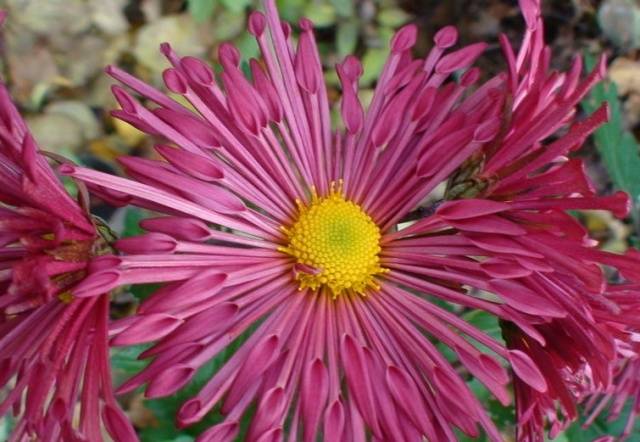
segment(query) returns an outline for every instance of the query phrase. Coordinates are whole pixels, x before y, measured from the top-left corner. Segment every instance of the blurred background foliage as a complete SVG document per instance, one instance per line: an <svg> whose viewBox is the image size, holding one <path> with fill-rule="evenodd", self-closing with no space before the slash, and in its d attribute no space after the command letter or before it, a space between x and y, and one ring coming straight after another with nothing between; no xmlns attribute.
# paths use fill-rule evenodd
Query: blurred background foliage
<svg viewBox="0 0 640 442"><path fill-rule="evenodd" d="M168 40L180 55L196 55L216 64L218 45L231 40L247 60L258 55L257 45L245 30L249 11L259 6L257 0L0 0L0 7L8 11L9 19L1 34L0 61L3 75L41 146L83 164L113 173L121 172L113 158L123 154L150 156L154 141L133 128L110 117L109 110L116 106L109 89L112 82L102 71L106 64L115 64L161 88L161 73L168 65L157 49L160 43ZM592 54L608 53L610 65L607 81L597 87L581 107L588 114L604 100L612 107L612 118L578 154L586 158L589 171L599 191L607 194L619 188L630 192L636 205L632 216L623 222L597 211L577 214L606 249L620 252L637 243L640 230L640 157L637 140L640 130L640 0L543 0L548 44L552 46L554 67L566 69L573 57L586 55L587 65ZM459 27L462 42L487 41L490 47L479 63L486 78L505 68L496 39L502 31L515 43L524 31L516 0L278 0L283 19L296 23L303 15L314 21L332 101L339 99L339 86L332 66L352 52L363 60L365 72L361 82L366 103L387 55L388 42L394 30L405 23L417 23L421 32L415 55L425 55L435 31L448 23ZM175 397L146 401L139 390L122 398L125 408L138 429L143 442L190 442L209 424L221 418L214 412L201 424L182 430L175 428L173 417L180 404L201 386L241 342L243 338L204 367L191 384ZM139 233L138 221L147 215L138 209L114 209L96 201L94 209L123 237ZM620 434L625 416L613 423L601 417L591 429L583 430L578 422L555 440L588 442L607 433ZM514 439L514 418L512 409L501 407L479 383L469 378L469 386L483 399L508 441ZM143 347L113 350L113 366L117 385L146 365L136 359ZM154 287L139 287L115 296L114 317L129 314ZM460 312L468 321L501 339L495 318L481 312ZM0 421L0 441L7 438L11 421ZM640 440L639 430L630 438Z"/></svg>

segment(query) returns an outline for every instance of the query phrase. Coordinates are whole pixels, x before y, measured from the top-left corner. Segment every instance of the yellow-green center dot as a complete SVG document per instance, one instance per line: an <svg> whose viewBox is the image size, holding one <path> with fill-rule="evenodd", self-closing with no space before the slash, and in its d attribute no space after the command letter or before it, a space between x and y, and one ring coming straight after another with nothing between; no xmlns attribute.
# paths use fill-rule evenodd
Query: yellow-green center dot
<svg viewBox="0 0 640 442"><path fill-rule="evenodd" d="M386 271L379 263L380 244L380 229L359 205L345 199L340 191L333 188L328 196L320 198L314 195L311 203L307 206L300 204L297 220L290 228L282 227L289 239L289 245L279 249L296 258L297 263L315 269L309 272L300 271L296 275L300 289L310 288L315 290L324 285L330 289L334 297L347 290L363 294L367 288L379 289L374 277Z"/></svg>

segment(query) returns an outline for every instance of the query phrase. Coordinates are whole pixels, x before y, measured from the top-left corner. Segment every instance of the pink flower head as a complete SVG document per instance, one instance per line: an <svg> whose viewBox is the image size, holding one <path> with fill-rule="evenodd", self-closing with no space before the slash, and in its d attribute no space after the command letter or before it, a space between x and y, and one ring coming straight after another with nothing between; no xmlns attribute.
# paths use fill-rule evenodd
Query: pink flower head
<svg viewBox="0 0 640 442"><path fill-rule="evenodd" d="M618 357L613 369L613 381L605 390L591 391L589 396L585 402L585 409L587 416L584 425L591 425L600 414L607 414L609 421L618 420L623 413L626 405L631 405L626 422L621 434L609 435L610 439L603 436L603 440L626 440L633 431L640 409L640 336L638 332L640 328L640 286L636 284L621 284L610 289L606 295L620 308L617 314L608 314L604 311L598 318L600 323L618 329L620 337L617 349ZM626 340L623 334L628 334Z"/></svg>
<svg viewBox="0 0 640 442"><path fill-rule="evenodd" d="M106 252L106 246L86 212L68 195L45 159L38 153L36 144L13 104L4 85L0 85L0 250L2 274L0 297L0 388L8 388L8 394L0 400L0 417L12 410L18 419L10 440L22 441L35 439L45 441L102 441L101 421L105 423L108 431L118 441L137 440L135 433L115 401L111 385L107 333L110 296L106 294L88 298L76 298L70 291L81 291L87 274L98 269L108 262L93 258Z"/></svg>
<svg viewBox="0 0 640 442"><path fill-rule="evenodd" d="M172 66L163 73L166 87L192 104L193 111L113 66L107 71L129 88L112 89L121 107L113 115L171 143L155 148L163 160L123 157L120 162L134 181L65 164L60 171L83 181L103 197L117 204L133 203L168 215L143 221L147 234L119 241L121 266L91 275L116 284L159 282L166 284L141 304L137 314L114 325L114 346L156 342L142 354L154 361L118 389L124 393L145 384L147 397L168 396L187 384L198 369L237 339L246 340L216 375L181 408L176 419L182 427L195 423L216 407L226 419L201 435L199 441L231 440L238 435L240 420L252 404L256 404L246 441L316 439L320 433L325 441L362 440L455 440L455 428L473 437L484 431L491 441L503 438L459 373L439 350L448 346L468 374L478 379L504 404L510 403L508 364L518 383L536 394L517 394L524 439L539 440L549 408L564 397L565 384L552 384L558 377L580 379L588 373L594 385L608 385L608 357L614 353L614 335L599 327L591 309L602 301L605 284L600 264L616 267L630 280L638 279L638 265L631 257L603 253L566 210L602 208L624 217L629 203L624 195L596 198L579 162L565 159L606 116L606 107L581 122L573 123L575 105L602 74L601 66L582 81L578 63L567 75L547 71L549 51L543 46L537 1L521 2L528 30L517 57L505 39L501 40L510 70L477 87L480 72L471 66L486 46L481 43L453 50L458 34L451 26L440 30L426 59L414 59L411 52L417 33L413 25L397 31L367 112L357 96L361 62L350 56L336 67L342 86L340 129L331 128L331 112L311 23L302 19L297 44L290 39L291 27L279 19L274 0L266 0L266 14L253 13L248 28L261 48L262 60L250 60L251 81L242 74L239 50L227 44L220 47L220 76L201 60L176 55L167 43L161 47ZM484 334L453 311L482 310L498 318L517 335L537 344L536 351L509 336L505 342ZM440 184L447 183L446 202L424 207ZM576 346L553 365L542 367L564 345ZM566 133L552 144L543 141L567 125ZM562 404L568 421L575 417L570 404ZM145 108L128 90L153 103Z"/></svg>

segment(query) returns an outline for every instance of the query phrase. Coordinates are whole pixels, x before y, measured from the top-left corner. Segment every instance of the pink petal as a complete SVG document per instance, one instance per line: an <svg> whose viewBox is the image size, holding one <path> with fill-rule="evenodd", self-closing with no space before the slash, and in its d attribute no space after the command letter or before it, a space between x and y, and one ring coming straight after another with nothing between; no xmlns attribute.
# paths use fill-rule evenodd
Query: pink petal
<svg viewBox="0 0 640 442"><path fill-rule="evenodd" d="M490 200L470 199L465 199L463 200L449 201L442 204L435 213L444 219L449 220L459 220L473 218L481 216L493 214L509 210L509 204Z"/></svg>
<svg viewBox="0 0 640 442"><path fill-rule="evenodd" d="M535 390L541 393L545 393L548 389L546 381L544 377L536 365L527 354L519 350L509 350L508 358L516 375L522 380Z"/></svg>
<svg viewBox="0 0 640 442"><path fill-rule="evenodd" d="M457 29L453 26L445 26L436 32L433 40L437 47L441 49L446 49L456 44L458 37L458 33Z"/></svg>
<svg viewBox="0 0 640 442"><path fill-rule="evenodd" d="M196 178L208 182L212 182L224 179L224 171L213 161L211 157L194 153L184 150L162 145L156 145L155 148L165 159L175 167L183 172Z"/></svg>
<svg viewBox="0 0 640 442"><path fill-rule="evenodd" d="M155 398L168 396L174 394L188 383L196 373L196 369L186 364L179 364L173 366L157 375L152 378L145 391L145 397L150 398Z"/></svg>
<svg viewBox="0 0 640 442"><path fill-rule="evenodd" d="M240 429L240 424L236 421L228 421L215 425L200 435L196 440L196 442L228 442L236 439Z"/></svg>
<svg viewBox="0 0 640 442"><path fill-rule="evenodd" d="M487 45L486 43L476 43L445 55L436 65L436 72L439 74L449 74L458 70L469 67L481 54L486 49Z"/></svg>
<svg viewBox="0 0 640 442"><path fill-rule="evenodd" d="M315 440L318 426L324 411L328 395L328 371L321 359L315 359L312 363L307 366L304 373L300 389L301 407L304 427L303 440L306 442L311 442Z"/></svg>
<svg viewBox="0 0 640 442"><path fill-rule="evenodd" d="M214 129L206 122L196 117L168 109L161 108L153 109L153 113L179 132L198 146L204 149L212 148L221 145L215 134Z"/></svg>
<svg viewBox="0 0 640 442"><path fill-rule="evenodd" d="M207 336L214 336L218 333L230 327L235 323L239 308L237 304L225 302L214 306L189 317L187 321L170 335L163 340L161 344L163 348L167 346L175 345L180 343L195 342Z"/></svg>
<svg viewBox="0 0 640 442"><path fill-rule="evenodd" d="M164 217L143 219L139 225L144 229L149 231L162 233L170 235L176 239L189 241L200 242L207 240L210 236L210 230L206 223L194 218L168 216Z"/></svg>
<svg viewBox="0 0 640 442"><path fill-rule="evenodd" d="M325 415L323 431L324 433L325 441L342 441L344 436L345 426L345 411L341 399L335 399L329 406Z"/></svg>
<svg viewBox="0 0 640 442"><path fill-rule="evenodd" d="M526 229L517 224L499 216L493 215L486 215L477 217L458 220L448 220L450 225L460 230L473 232L486 233L495 233L514 236L523 235L527 233Z"/></svg>
<svg viewBox="0 0 640 442"><path fill-rule="evenodd" d="M418 392L418 388L412 378L402 369L391 364L386 371L386 382L390 392L397 406L405 412L415 426L426 434L428 431L426 427L426 422L430 418L425 408L424 403Z"/></svg>
<svg viewBox="0 0 640 442"><path fill-rule="evenodd" d="M137 316L135 322L111 340L112 345L117 346L134 345L153 341L161 338L167 335L180 326L184 321L171 315L160 313L151 313Z"/></svg>
<svg viewBox="0 0 640 442"><path fill-rule="evenodd" d="M268 431L260 436L260 437L256 439L256 442L282 442L283 438L283 430L281 427L277 427Z"/></svg>
<svg viewBox="0 0 640 442"><path fill-rule="evenodd" d="M275 387L268 390L262 397L257 407L255 415L252 419L247 438L249 440L254 440L260 438L260 436L270 432L273 428L279 426L284 417L288 403L288 399L282 387Z"/></svg>
<svg viewBox="0 0 640 442"><path fill-rule="evenodd" d="M280 340L277 335L273 334L264 337L251 349L237 375L230 389L224 404L223 409L228 410L232 409L234 405L238 403L250 385L259 380L263 373L277 360L280 353Z"/></svg>
<svg viewBox="0 0 640 442"><path fill-rule="evenodd" d="M169 68L164 70L162 75L164 83L171 92L181 95L187 93L188 89L187 82L183 75L178 71L174 68Z"/></svg>
<svg viewBox="0 0 640 442"><path fill-rule="evenodd" d="M390 46L393 53L398 53L403 52L413 47L417 41L417 37L418 31L417 26L410 24L404 26L395 33L391 40Z"/></svg>
<svg viewBox="0 0 640 442"><path fill-rule="evenodd" d="M146 300L141 306L139 311L144 313L174 311L178 311L185 307L213 297L222 289L227 278L227 274L214 269L202 271L195 276L187 280L178 287L167 293L160 296L157 294Z"/></svg>
<svg viewBox="0 0 640 442"><path fill-rule="evenodd" d="M490 280L489 287L495 292L510 306L522 312L534 315L540 315L546 317L565 317L568 313L557 304L544 296L513 280L499 279Z"/></svg>
<svg viewBox="0 0 640 442"><path fill-rule="evenodd" d="M115 247L124 253L136 254L172 253L176 249L177 241L171 236L160 233L149 233L138 236L121 239L115 242Z"/></svg>
<svg viewBox="0 0 640 442"><path fill-rule="evenodd" d="M80 298L97 296L107 293L115 287L117 286L121 276L120 272L114 269L112 270L99 271L90 275L76 286L72 291L73 296Z"/></svg>
<svg viewBox="0 0 640 442"><path fill-rule="evenodd" d="M495 258L486 260L480 264L481 268L490 276L493 278L502 278L506 279L519 278L531 275L532 274L532 270L525 268L517 262Z"/></svg>
<svg viewBox="0 0 640 442"><path fill-rule="evenodd" d="M215 83L215 77L211 67L202 60L191 56L185 56L180 61L180 65L190 80L200 85L207 86Z"/></svg>
<svg viewBox="0 0 640 442"><path fill-rule="evenodd" d="M132 426L130 421L119 408L110 404L105 404L102 412L102 416L107 430L114 440L121 442L137 442L138 438L135 431Z"/></svg>
<svg viewBox="0 0 640 442"><path fill-rule="evenodd" d="M266 27L266 19L263 13L258 11L253 11L249 17L248 30L253 36L258 37L262 35Z"/></svg>
<svg viewBox="0 0 640 442"><path fill-rule="evenodd" d="M341 346L341 352L346 378L349 386L349 390L355 400L359 410L367 424L371 427L374 434L379 434L378 419L371 389L373 388L370 376L368 371L364 353L362 346L349 334L345 334L342 339Z"/></svg>

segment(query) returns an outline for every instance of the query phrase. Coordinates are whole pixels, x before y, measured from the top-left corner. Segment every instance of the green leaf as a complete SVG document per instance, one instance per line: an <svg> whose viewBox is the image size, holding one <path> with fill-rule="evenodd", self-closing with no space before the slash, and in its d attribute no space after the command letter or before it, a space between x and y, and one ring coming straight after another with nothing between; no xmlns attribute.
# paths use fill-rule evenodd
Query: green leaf
<svg viewBox="0 0 640 442"><path fill-rule="evenodd" d="M328 4L310 4L306 7L304 11L304 15L313 22L315 26L319 28L331 26L336 23L336 10L333 5Z"/></svg>
<svg viewBox="0 0 640 442"><path fill-rule="evenodd" d="M617 88L614 83L604 81L598 84L592 89L591 93L581 104L585 112L592 113L601 106L604 101L608 103L611 114L610 121L598 129L594 135L595 144L615 187L626 192L631 196L634 206L633 214L635 219L638 220L638 204L640 200L640 153L640 147L634 136L625 129L622 114ZM593 57L585 54L585 66L591 70L595 63Z"/></svg>
<svg viewBox="0 0 640 442"><path fill-rule="evenodd" d="M243 60L248 60L251 58L257 58L259 54L259 48L255 38L248 33L243 33L235 42L238 49L242 56Z"/></svg>
<svg viewBox="0 0 640 442"><path fill-rule="evenodd" d="M110 358L113 376L115 385L118 385L145 368L148 364L148 360L139 360L138 356L150 346L145 344L146 345L137 345L125 347L115 347L111 349L111 356Z"/></svg>
<svg viewBox="0 0 640 442"><path fill-rule="evenodd" d="M139 235L145 232L139 225L140 221L142 221L146 217L143 210L136 208L130 207L124 210L126 210L124 218L124 223L122 231L120 236L123 238L128 237Z"/></svg>
<svg viewBox="0 0 640 442"><path fill-rule="evenodd" d="M613 421L609 421L606 409L601 413L588 428L582 428L582 422L574 422L564 433L568 441L575 442L590 442L600 437L609 435L614 436L620 436L623 432L632 408L632 399L625 406L621 413L619 418ZM640 440L640 421L636 421L634 428L627 440Z"/></svg>
<svg viewBox="0 0 640 442"><path fill-rule="evenodd" d="M239 13L243 12L246 8L252 4L252 0L221 0L221 1L225 8L232 12Z"/></svg>
<svg viewBox="0 0 640 442"><path fill-rule="evenodd" d="M213 33L217 41L233 40L237 37L243 34L246 34L246 18L245 14L241 14L225 9L224 9L217 12L214 19Z"/></svg>
<svg viewBox="0 0 640 442"><path fill-rule="evenodd" d="M471 310L463 315L463 319L488 335L500 342L503 342L502 333L497 316L481 310Z"/></svg>
<svg viewBox="0 0 640 442"><path fill-rule="evenodd" d="M363 86L368 86L378 79L389 53L387 48L372 48L367 51L362 60L364 71L359 83Z"/></svg>
<svg viewBox="0 0 640 442"><path fill-rule="evenodd" d="M134 295L134 297L140 301L143 301L153 294L162 284L136 284L138 285L133 285L129 287L129 292Z"/></svg>
<svg viewBox="0 0 640 442"><path fill-rule="evenodd" d="M307 0L277 0L277 6L282 19L293 23L297 22L305 13L305 8L308 2Z"/></svg>
<svg viewBox="0 0 640 442"><path fill-rule="evenodd" d="M187 0L187 5L189 13L191 14L195 21L201 23L206 21L212 17L216 4L216 0Z"/></svg>
<svg viewBox="0 0 640 442"><path fill-rule="evenodd" d="M337 25L336 40L336 44L338 53L341 58L353 53L354 53L357 45L359 32L359 27L357 21L349 21L347 22L341 22Z"/></svg>
<svg viewBox="0 0 640 442"><path fill-rule="evenodd" d="M355 2L347 0L330 0L330 2L334 7L337 14L342 17L352 17L354 14L354 4Z"/></svg>
<svg viewBox="0 0 640 442"><path fill-rule="evenodd" d="M377 16L377 19L380 24L387 27L397 28L408 22L410 20L411 16L399 8L385 8L380 11Z"/></svg>
<svg viewBox="0 0 640 442"><path fill-rule="evenodd" d="M14 425L14 420L13 416L9 413L0 419L0 440L9 440L9 435L10 435Z"/></svg>

